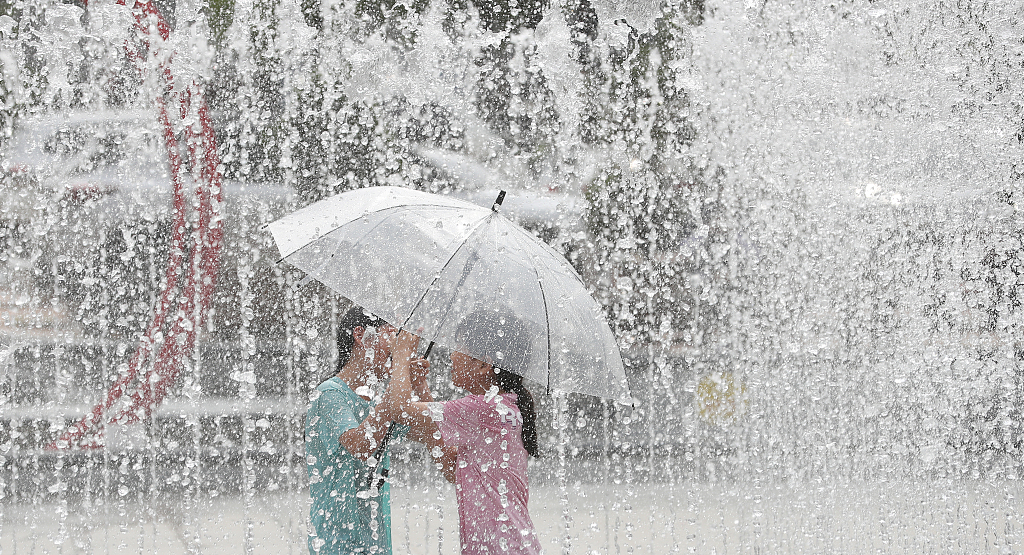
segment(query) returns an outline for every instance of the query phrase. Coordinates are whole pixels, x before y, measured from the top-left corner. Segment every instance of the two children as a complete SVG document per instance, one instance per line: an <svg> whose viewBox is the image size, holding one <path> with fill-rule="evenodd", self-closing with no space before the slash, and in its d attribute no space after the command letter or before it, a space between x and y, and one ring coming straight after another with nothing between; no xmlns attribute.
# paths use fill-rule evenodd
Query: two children
<svg viewBox="0 0 1024 555"><path fill-rule="evenodd" d="M375 466L386 468L390 460L373 460L391 422L397 422L396 432L425 444L448 480L456 486L463 555L540 554L540 545L528 511L527 458L539 454L534 403L521 378L504 367L523 367L530 356L528 331L520 320L488 311L474 312L462 322L456 334L458 344L451 354L454 384L470 393L465 398L435 403L425 381L428 363L416 355L420 338L404 330L396 336L394 328L356 308L343 318L339 336L339 373L321 384L307 415L307 464L311 485L311 516L310 553L391 553L389 492L386 484L374 497L359 496ZM374 381L390 380L382 398L374 405L363 390Z"/></svg>

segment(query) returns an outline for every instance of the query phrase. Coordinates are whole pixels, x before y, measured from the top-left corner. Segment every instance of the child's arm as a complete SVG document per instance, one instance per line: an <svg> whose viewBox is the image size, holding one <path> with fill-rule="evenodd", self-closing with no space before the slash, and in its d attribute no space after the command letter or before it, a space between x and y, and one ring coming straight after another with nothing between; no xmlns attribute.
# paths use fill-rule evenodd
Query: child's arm
<svg viewBox="0 0 1024 555"><path fill-rule="evenodd" d="M432 419L429 404L433 399L426 382L426 372L417 372L415 390L418 401L413 400L414 389L412 371L413 361L419 341L418 337L403 330L396 339L392 353L392 374L380 405L391 420L410 426L408 437L425 445L449 482L455 483L455 471L456 449L444 444L436 422ZM424 370L421 364L417 369Z"/></svg>
<svg viewBox="0 0 1024 555"><path fill-rule="evenodd" d="M368 415L359 425L344 432L339 439L339 443L352 455L362 460L366 461L376 453L388 430L391 420L388 415L378 407L371 407ZM414 375L413 380L415 393L422 399L426 393L426 401L432 401L426 380L429 363L420 357L409 361Z"/></svg>
<svg viewBox="0 0 1024 555"><path fill-rule="evenodd" d="M382 413L371 408L367 417L357 426L342 433L338 441L350 454L363 461L367 461L376 451L387 432L388 426L388 421Z"/></svg>

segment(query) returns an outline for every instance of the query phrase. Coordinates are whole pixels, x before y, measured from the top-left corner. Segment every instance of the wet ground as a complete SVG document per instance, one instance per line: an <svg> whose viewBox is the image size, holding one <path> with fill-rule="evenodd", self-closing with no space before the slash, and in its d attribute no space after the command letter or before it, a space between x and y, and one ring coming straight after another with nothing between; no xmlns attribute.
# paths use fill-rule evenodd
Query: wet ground
<svg viewBox="0 0 1024 555"><path fill-rule="evenodd" d="M708 484L598 484L570 480L569 486L537 485L532 489L530 510L548 554L649 553L901 553L914 554L937 553L1024 553L1024 524L1020 519L1024 485L1018 480L849 483L842 485L810 482L770 485L747 482ZM3 505L0 553L240 553L304 553L305 492L300 491L196 498L178 496L138 500L120 498L91 508L44 504ZM453 489L433 483L398 484L393 493L393 537L396 554L457 554L458 523Z"/></svg>

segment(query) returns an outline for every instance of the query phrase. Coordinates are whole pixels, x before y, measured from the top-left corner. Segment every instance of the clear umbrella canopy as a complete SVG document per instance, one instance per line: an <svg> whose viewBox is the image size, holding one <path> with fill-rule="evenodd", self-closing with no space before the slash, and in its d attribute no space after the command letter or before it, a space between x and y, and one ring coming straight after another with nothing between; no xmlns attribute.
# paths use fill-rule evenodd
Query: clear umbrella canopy
<svg viewBox="0 0 1024 555"><path fill-rule="evenodd" d="M351 191L311 205L269 225L284 260L398 327L417 331L426 339L515 372L554 391L570 391L626 401L630 397L617 345L597 303L592 299L580 278L563 256L497 212L456 199L395 187L376 187Z"/></svg>

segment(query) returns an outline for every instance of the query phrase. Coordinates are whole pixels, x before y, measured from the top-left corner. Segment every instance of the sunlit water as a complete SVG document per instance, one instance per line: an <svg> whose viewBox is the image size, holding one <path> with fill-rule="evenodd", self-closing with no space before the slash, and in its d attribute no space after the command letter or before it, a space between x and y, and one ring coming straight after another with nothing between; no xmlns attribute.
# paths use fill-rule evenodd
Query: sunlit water
<svg viewBox="0 0 1024 555"><path fill-rule="evenodd" d="M1024 14L1016 3L708 2L703 17L673 30L679 54L670 64L685 102L615 57L638 55L622 17L642 34L656 30L654 7L601 2L597 37L590 44L602 72L661 97L693 132L690 142L658 139L667 117L643 98L603 98L611 108L590 128L587 116L598 112L558 5L547 10L535 33L520 35L510 65L521 86L504 113L534 116L502 129L479 110L481 55L500 41L472 15L456 41L450 40L437 5L398 27L395 37L416 29L415 49L389 49L379 32L354 41L355 19L343 9L325 11L319 37L297 4L237 3L230 28L208 22L196 4L176 5L168 66L180 84L198 78L212 107L222 165L225 241L210 312L170 394L141 425L108 426L96 449L49 450L45 447L100 401L137 351L167 277L173 210L168 172L145 167L165 151L154 111L160 60L146 60L138 83L122 53L132 18L113 4L91 4L87 21L77 6L20 4L21 19L0 16L4 106L3 261L0 397L0 553L304 552L306 508L301 424L308 392L331 368L332 321L344 302L280 264L262 224L329 191L337 179L349 186L407 184L458 195L500 186L562 206L527 223L570 255L611 315L627 360L634 407L584 398L540 396L545 457L531 468L531 512L549 553L1017 553L1024 545L1021 491L1024 395L1020 183ZM86 168L45 167L38 185L9 167L25 128L70 108L100 109L112 102L152 118L103 135L91 148L139 145L128 158L86 156ZM393 511L397 552L457 553L455 495L416 453L399 454ZM656 218L675 209L660 240L632 220ZM434 361L438 391L451 396L442 350ZM115 169L109 189L75 179L96 179L106 159ZM618 195L624 200L604 229L593 224ZM537 73L546 76L547 94L525 84ZM172 122L180 137L194 119ZM188 211L188 230L198 227L198 211ZM72 130L50 150L73 144Z"/></svg>

